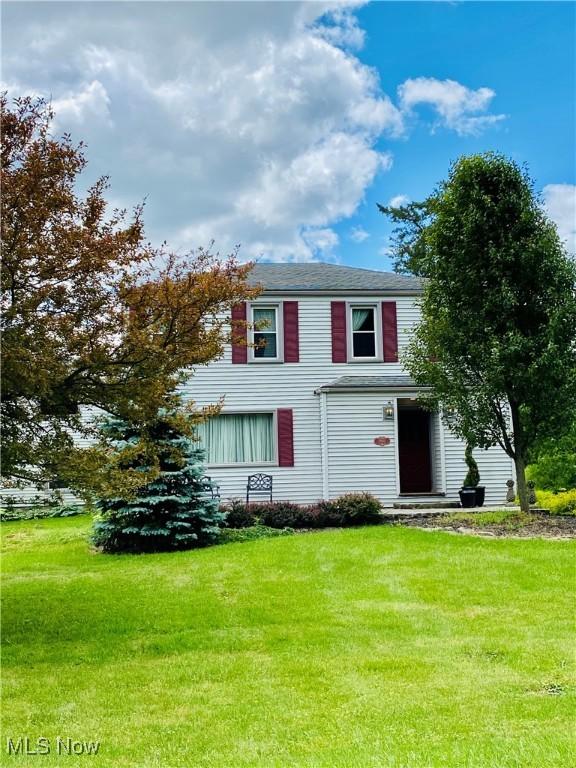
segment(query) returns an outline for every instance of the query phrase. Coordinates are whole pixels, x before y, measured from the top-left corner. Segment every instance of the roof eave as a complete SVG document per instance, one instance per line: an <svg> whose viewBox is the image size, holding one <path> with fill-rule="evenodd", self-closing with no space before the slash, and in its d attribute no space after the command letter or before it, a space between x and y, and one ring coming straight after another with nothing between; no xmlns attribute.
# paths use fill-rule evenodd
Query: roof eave
<svg viewBox="0 0 576 768"><path fill-rule="evenodd" d="M418 296L423 294L422 289L363 289L354 288L342 289L321 290L307 289L268 289L264 288L260 295L275 296L275 297L286 296L345 296L349 295L376 296Z"/></svg>
<svg viewBox="0 0 576 768"><path fill-rule="evenodd" d="M419 386L414 384L408 385L397 384L395 385L378 385L338 386L326 385L315 390L315 395L324 392L364 392L368 391L375 392L390 392L395 391L418 392L428 391L432 389L430 386Z"/></svg>

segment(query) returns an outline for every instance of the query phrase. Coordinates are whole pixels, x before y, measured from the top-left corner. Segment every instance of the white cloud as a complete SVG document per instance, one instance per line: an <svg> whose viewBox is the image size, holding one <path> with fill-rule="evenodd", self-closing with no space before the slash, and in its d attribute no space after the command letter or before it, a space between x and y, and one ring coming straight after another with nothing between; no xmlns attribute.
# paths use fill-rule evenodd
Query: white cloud
<svg viewBox="0 0 576 768"><path fill-rule="evenodd" d="M140 4L137 16L132 4L47 4L38 6L33 16L25 7L10 9L11 44L5 52L4 69L14 80L52 97L59 129L69 129L88 142L90 166L94 174L111 173L112 195L127 202L147 198L146 221L151 237L188 249L214 239L221 252L241 243L241 256L307 260L337 248L333 225L354 213L375 178L391 166L391 154L375 148L381 137L402 135L403 116L382 91L376 70L364 65L352 51L362 45L363 33L353 12L358 2L294 3L229 3L224 14L220 3L175 3L168 15L159 3ZM22 56L29 42L30 55Z"/></svg>
<svg viewBox="0 0 576 768"><path fill-rule="evenodd" d="M407 195L401 194L391 198L388 203L388 206L393 207L400 207L410 202L410 198Z"/></svg>
<svg viewBox="0 0 576 768"><path fill-rule="evenodd" d="M339 241L338 235L330 228L322 228L324 229L308 230L303 233L304 240L315 252L323 256L331 256L335 247L338 245Z"/></svg>
<svg viewBox="0 0 576 768"><path fill-rule="evenodd" d="M357 226L352 228L349 235L350 239L355 242L359 243L363 242L371 236L362 226Z"/></svg>
<svg viewBox="0 0 576 768"><path fill-rule="evenodd" d="M576 185L568 184L548 184L543 189L543 193L545 206L550 217L557 225L559 235L566 245L569 252L575 255L576 251Z"/></svg>
<svg viewBox="0 0 576 768"><path fill-rule="evenodd" d="M110 124L110 101L106 89L100 81L95 80L82 86L76 91L71 91L51 101L55 116L54 129L62 127L69 128L73 126L81 125L88 120L97 120Z"/></svg>
<svg viewBox="0 0 576 768"><path fill-rule="evenodd" d="M496 92L484 86L474 91L453 80L440 80L433 78L420 77L413 79L409 79L399 86L398 93L400 104L404 112L409 113L418 105L430 105L439 116L439 124L455 131L461 135L471 134L476 135L487 127L503 120L506 116L502 114L485 114Z"/></svg>
<svg viewBox="0 0 576 768"><path fill-rule="evenodd" d="M329 19L324 19L322 23L318 23L315 28L318 34L327 40L336 45L358 50L363 46L365 39L365 34L358 24L357 18L353 15L353 11L359 6L364 4L363 0L359 2L353 2L344 4L339 8L332 9Z"/></svg>
<svg viewBox="0 0 576 768"><path fill-rule="evenodd" d="M405 136L407 117L419 102L410 80L404 83L400 108L382 91L377 71L361 62L355 52L363 43L363 34L354 12L360 1L336 2L244 3L222 3L173 3L169 12L162 3L130 3L36 3L7 3L4 13L3 69L8 81L17 85L20 92L42 93L52 98L59 130L71 130L75 139L84 139L88 146L88 175L110 174L114 198L130 206L147 197L145 221L150 239L188 250L214 240L222 253L241 243L241 257L305 261L338 251L334 226L355 214L369 187L392 166L392 153L382 150L382 140ZM469 105L447 113L459 130L469 118ZM451 84L467 93L475 93L456 83Z"/></svg>
<svg viewBox="0 0 576 768"><path fill-rule="evenodd" d="M390 157L379 153L372 149L362 137L344 133L333 133L324 142L297 153L290 163L273 163L263 170L259 180L259 190L251 189L239 197L235 207L240 217L248 217L265 226L272 226L296 219L311 225L320 225L352 215L361 199L364 191L380 168L387 169L390 165Z"/></svg>

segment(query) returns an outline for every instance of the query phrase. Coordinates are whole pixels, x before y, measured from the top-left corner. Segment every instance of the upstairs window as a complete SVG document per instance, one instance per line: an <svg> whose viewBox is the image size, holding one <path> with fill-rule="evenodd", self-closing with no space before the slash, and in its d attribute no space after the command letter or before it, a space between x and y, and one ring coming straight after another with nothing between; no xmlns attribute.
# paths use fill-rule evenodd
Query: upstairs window
<svg viewBox="0 0 576 768"><path fill-rule="evenodd" d="M376 307L372 306L353 306L351 309L352 347L352 357L355 359L376 359L378 346L377 341L377 336L378 326L376 314Z"/></svg>
<svg viewBox="0 0 576 768"><path fill-rule="evenodd" d="M281 355L279 331L279 319L278 306L274 306L252 305L252 323L254 324L253 337L253 341L255 346L251 349L252 357L255 361L277 361L281 360Z"/></svg>

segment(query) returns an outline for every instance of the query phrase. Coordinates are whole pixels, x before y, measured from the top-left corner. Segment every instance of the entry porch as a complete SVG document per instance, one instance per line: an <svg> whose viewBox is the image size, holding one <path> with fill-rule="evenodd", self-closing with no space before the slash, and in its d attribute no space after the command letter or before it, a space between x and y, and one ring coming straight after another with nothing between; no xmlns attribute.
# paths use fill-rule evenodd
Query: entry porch
<svg viewBox="0 0 576 768"><path fill-rule="evenodd" d="M453 435L439 413L431 412L422 407L421 396L426 389L418 387L409 376L344 376L318 389L321 429L322 460L321 465L324 498L333 498L347 492L366 491L375 494L387 508L403 502L427 504L437 501L456 502L466 472L463 442ZM488 504L500 504L505 501L506 481L513 476L511 463L500 447L478 452L477 457Z"/></svg>

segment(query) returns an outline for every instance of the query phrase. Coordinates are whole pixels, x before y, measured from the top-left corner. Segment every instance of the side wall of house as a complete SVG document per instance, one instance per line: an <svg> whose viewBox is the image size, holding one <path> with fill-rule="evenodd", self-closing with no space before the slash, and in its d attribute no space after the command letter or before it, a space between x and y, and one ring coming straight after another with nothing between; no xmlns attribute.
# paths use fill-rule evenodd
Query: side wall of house
<svg viewBox="0 0 576 768"><path fill-rule="evenodd" d="M222 359L194 370L183 388L184 395L200 406L216 403L223 397L223 413L275 412L279 409L293 409L293 427L294 467L287 467L265 464L225 466L207 466L206 473L219 483L223 498L244 497L248 474L263 472L274 475L274 499L287 499L297 502L310 502L323 497L320 396L315 391L342 376L390 376L406 374L400 362L389 363L375 362L332 363L331 297L301 295L298 299L299 319L299 363L260 363L232 364L231 348L227 348ZM387 505L398 500L398 481L396 419L389 421L383 419L383 404L410 395L404 392L356 392L350 393L329 392L326 396L329 495L333 497L349 491L372 491ZM446 489L448 498L455 498L464 476L463 446L444 429L444 434L435 426L432 431L434 484L437 490ZM477 452L483 484L487 485L487 503L500 503L505 497L505 481L513 476L509 459L497 448L486 452ZM397 307L398 341L400 356L419 315L417 299L406 296L387 296L385 300L395 300ZM7 488L1 495L18 495L21 502L38 495L36 488L16 492ZM343 301L374 303L374 297L351 296L338 298ZM382 447L373 444L375 436L390 436L390 445Z"/></svg>
<svg viewBox="0 0 576 768"><path fill-rule="evenodd" d="M383 416L383 405L393 397L387 393L355 392L330 392L327 397L328 455L329 496L333 498L345 493L368 491L376 495L387 506L397 499L396 419L386 421ZM373 443L375 437L386 437L390 439L390 445L380 446Z"/></svg>
<svg viewBox="0 0 576 768"><path fill-rule="evenodd" d="M222 497L244 497L247 475L258 471L272 474L274 479L274 498L306 503L321 498L323 494L320 397L314 392L320 387L342 376L403 375L402 363L332 363L330 297L299 297L300 339L300 361L293 364L276 363L232 365L230 349L220 361L197 370L186 385L185 393L199 405L206 405L224 396L223 413L284 408L294 409L294 468L263 465L239 465L231 467L208 467L206 472L221 484ZM387 505L399 500L396 421L383 419L383 405L389 401L417 395L417 392L329 392L326 396L326 416L329 496L333 498L348 491L371 491ZM445 491L448 499L456 499L465 473L462 469L464 446L441 423L437 416L432 416L431 440L434 486L437 491ZM497 448L485 452L477 451L483 484L487 486L486 503L500 503L505 499L506 480L513 476L510 460ZM400 356L419 315L417 301L411 297L396 297ZM383 447L374 444L374 437L390 436L391 444ZM348 300L360 303L374 301L373 297L350 296Z"/></svg>
<svg viewBox="0 0 576 768"><path fill-rule="evenodd" d="M28 486L18 487L17 485L11 486L7 483L5 487L0 488L0 502L5 503L9 500L17 506L24 506L27 504L42 504L54 499L56 494L62 499L65 504L75 505L81 503L79 499L68 489L51 490L46 482L42 487L32 486ZM80 435L76 433L72 433L75 444L82 448L87 447L93 442L92 439ZM97 409L89 408L82 409L82 415L85 422L91 422L99 412Z"/></svg>
<svg viewBox="0 0 576 768"><path fill-rule="evenodd" d="M404 372L400 363L332 363L331 297L318 296L299 297L299 363L262 363L232 364L231 350L227 349L222 359L195 371L184 388L187 397L202 405L216 402L220 396L224 398L223 412L233 413L282 408L293 408L294 428L294 468L263 465L239 465L231 467L207 467L207 473L220 483L222 496L227 498L244 496L247 477L251 473L264 472L273 475L274 498L308 503L322 497L320 397L314 392L320 387L344 375L400 375ZM386 297L386 300L395 300L397 305L398 338L399 350L406 346L410 332L418 318L419 311L414 297ZM374 303L374 297L353 296L337 298L343 301Z"/></svg>
<svg viewBox="0 0 576 768"><path fill-rule="evenodd" d="M417 392L351 392L330 392L327 396L327 424L328 428L329 488L331 498L350 491L370 491L379 497L385 506L407 500L399 496L399 476L396 422L383 418L383 405L398 398L417 397ZM439 492L445 489L446 500L458 500L458 493L466 472L464 457L464 443L453 435L437 416L431 414L432 472L435 490ZM487 451L475 450L475 455L481 475L481 484L486 487L486 503L491 505L505 503L506 481L514 475L511 461L500 448L491 448ZM374 437L389 437L390 445L380 446L374 443ZM430 496L410 497L411 502L430 502ZM441 445L445 445L443 461Z"/></svg>

